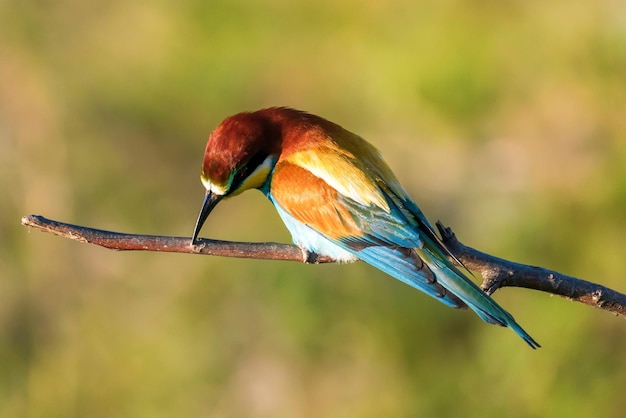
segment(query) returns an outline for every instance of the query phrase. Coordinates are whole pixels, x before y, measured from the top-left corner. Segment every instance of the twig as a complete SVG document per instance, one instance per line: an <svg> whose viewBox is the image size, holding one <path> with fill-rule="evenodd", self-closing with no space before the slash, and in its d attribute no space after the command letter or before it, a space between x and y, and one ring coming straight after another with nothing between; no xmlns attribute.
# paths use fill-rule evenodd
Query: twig
<svg viewBox="0 0 626 418"><path fill-rule="evenodd" d="M178 237L126 234L101 230L69 224L47 219L41 216L30 215L22 218L22 224L43 231L82 242L94 244L110 249L127 251L132 250L154 251L199 254L229 257L294 261L309 263L333 263L333 259L305 252L295 245L272 243L248 243L201 239L193 246L189 237ZM489 295L502 287L522 287L541 291L565 297L571 300L600 308L619 315L626 316L626 295L600 285L543 268L524 265L499 258L468 247L459 242L452 230L437 222L437 226L447 247L468 269L479 273L485 278L481 286Z"/></svg>
<svg viewBox="0 0 626 418"><path fill-rule="evenodd" d="M530 266L505 260L476 250L459 242L452 230L438 222L437 227L442 236L442 241L450 250L468 269L479 272L484 277L481 287L486 293L491 294L501 287L521 287L546 292L612 312L619 315L626 316L626 295L601 285L580 279L541 267Z"/></svg>
<svg viewBox="0 0 626 418"><path fill-rule="evenodd" d="M322 263L332 263L336 260L311 253L305 253L298 247L294 245L269 242L259 243L249 243L225 241L206 239L199 239L195 245L191 245L191 237L178 237L130 234L107 231L60 222L37 215L28 215L21 218L22 225L29 226L41 231L86 243L94 244L109 249L121 251L149 251L196 254L253 259L293 261L317 264Z"/></svg>

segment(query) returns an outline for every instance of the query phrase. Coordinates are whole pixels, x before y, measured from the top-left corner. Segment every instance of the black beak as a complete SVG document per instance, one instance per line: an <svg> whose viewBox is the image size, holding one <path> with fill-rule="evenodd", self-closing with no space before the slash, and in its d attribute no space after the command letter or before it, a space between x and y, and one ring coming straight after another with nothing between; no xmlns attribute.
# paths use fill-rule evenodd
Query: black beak
<svg viewBox="0 0 626 418"><path fill-rule="evenodd" d="M200 213L197 220L192 238L192 244L196 243L198 235L202 227L208 216L213 209L222 198L224 196L207 191L202 206Z"/></svg>

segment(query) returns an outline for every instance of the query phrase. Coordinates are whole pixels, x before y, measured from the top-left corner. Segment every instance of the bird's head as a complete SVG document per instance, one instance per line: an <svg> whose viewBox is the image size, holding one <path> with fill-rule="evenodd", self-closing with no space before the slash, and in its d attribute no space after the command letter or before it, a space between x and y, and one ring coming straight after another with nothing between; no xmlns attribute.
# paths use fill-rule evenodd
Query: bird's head
<svg viewBox="0 0 626 418"><path fill-rule="evenodd" d="M209 136L204 156L201 174L201 180L206 189L206 193L200 214L197 220L192 240L194 244L199 232L210 212L221 199L236 195L246 190L255 188L260 189L268 182L280 151L280 129L272 118L262 112L242 113L226 118Z"/></svg>

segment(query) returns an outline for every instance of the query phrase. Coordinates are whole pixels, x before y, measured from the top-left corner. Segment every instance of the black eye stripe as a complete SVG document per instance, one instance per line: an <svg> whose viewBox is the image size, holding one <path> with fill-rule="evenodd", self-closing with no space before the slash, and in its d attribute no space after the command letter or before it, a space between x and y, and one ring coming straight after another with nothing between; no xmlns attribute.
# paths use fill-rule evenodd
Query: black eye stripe
<svg viewBox="0 0 626 418"><path fill-rule="evenodd" d="M257 167L263 163L267 156L267 154L262 153L258 153L250 159L250 160L247 165L246 163L246 168L249 170L247 174L251 174Z"/></svg>
<svg viewBox="0 0 626 418"><path fill-rule="evenodd" d="M260 165L264 162L268 155L269 154L263 153L257 153L242 167L234 174L233 180L229 189L232 191L237 190L239 187L252 172Z"/></svg>

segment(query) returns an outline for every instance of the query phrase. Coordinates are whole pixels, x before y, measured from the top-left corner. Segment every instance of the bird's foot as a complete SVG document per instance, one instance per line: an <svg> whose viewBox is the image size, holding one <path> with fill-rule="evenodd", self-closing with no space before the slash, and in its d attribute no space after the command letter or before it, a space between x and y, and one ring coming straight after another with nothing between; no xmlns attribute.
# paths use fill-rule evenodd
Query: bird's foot
<svg viewBox="0 0 626 418"><path fill-rule="evenodd" d="M303 258L303 262L307 264L319 264L319 256L317 253L313 252L301 247L301 250Z"/></svg>

